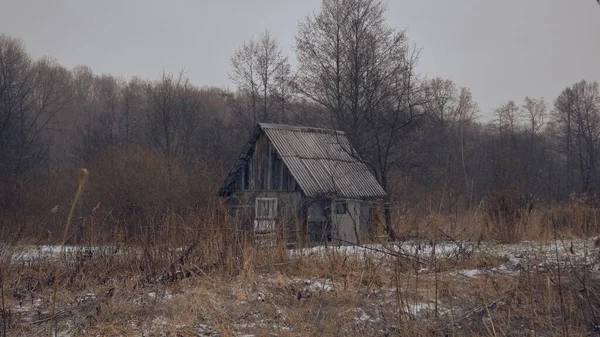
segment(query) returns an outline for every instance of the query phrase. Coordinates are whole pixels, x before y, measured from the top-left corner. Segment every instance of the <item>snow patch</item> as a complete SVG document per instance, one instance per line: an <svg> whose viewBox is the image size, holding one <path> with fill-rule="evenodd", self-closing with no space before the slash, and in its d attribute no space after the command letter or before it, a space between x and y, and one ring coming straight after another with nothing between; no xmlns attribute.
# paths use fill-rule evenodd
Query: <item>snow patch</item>
<svg viewBox="0 0 600 337"><path fill-rule="evenodd" d="M473 278L478 276L484 273L482 270L476 269L472 269L470 270L460 270L455 272L455 275L463 276L469 278Z"/></svg>

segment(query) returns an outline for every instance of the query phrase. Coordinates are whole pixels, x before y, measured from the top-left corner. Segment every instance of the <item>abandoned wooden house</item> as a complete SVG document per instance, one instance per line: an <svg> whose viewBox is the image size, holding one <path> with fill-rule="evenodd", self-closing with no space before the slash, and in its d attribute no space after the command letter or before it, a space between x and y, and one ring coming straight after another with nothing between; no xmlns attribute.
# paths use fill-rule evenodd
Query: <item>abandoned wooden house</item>
<svg viewBox="0 0 600 337"><path fill-rule="evenodd" d="M356 158L344 133L339 131L315 128L259 123L219 191L219 195L228 203L230 215L236 218L243 229L257 234L263 244L269 244L278 239L288 243L309 242L314 245L330 242L334 244L352 244L364 239L372 230L373 207L385 197L386 193L366 165Z"/></svg>

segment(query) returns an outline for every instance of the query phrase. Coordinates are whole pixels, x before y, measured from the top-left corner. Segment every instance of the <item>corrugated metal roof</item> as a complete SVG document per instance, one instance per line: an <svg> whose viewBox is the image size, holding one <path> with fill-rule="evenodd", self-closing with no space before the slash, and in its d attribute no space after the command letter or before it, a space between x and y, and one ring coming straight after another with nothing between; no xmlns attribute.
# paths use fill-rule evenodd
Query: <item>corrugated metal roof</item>
<svg viewBox="0 0 600 337"><path fill-rule="evenodd" d="M259 123L258 128L265 133L281 157L284 163L307 196L336 196L344 198L375 198L384 197L386 193L366 165L358 160L351 153L351 148L347 139L343 132L332 130L275 124ZM256 131L251 142L255 141L257 133Z"/></svg>

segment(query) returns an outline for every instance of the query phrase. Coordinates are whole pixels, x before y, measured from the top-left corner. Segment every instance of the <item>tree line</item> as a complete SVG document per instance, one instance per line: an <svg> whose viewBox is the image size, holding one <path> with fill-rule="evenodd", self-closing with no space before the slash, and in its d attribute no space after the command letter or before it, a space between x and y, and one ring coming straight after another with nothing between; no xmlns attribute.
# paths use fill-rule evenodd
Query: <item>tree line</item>
<svg viewBox="0 0 600 337"><path fill-rule="evenodd" d="M420 51L411 44L405 31L389 26L385 19L386 7L381 0L324 0L320 9L300 22L295 39L296 68L291 66L288 55L268 31L240 46L231 57L230 79L237 85L235 91L193 85L184 73L166 74L155 80L94 74L90 68L83 66L67 69L51 58L32 59L21 40L0 34L0 209L4 214L32 208L31 187L49 184L62 172L113 160L125 162L142 174L158 160L162 163L153 168L168 177L182 171L192 186L206 186L189 195L186 207L199 207L207 204L257 122L272 122L333 128L344 131L353 145L356 157L367 164L390 196L392 204L409 205L423 203L440 204L440 211L451 212L473 208L491 191L513 189L548 202L564 202L572 193L595 192L600 186L600 100L598 83L584 80L567 86L552 102L527 96L504 104L487 113L494 118L485 120L470 90L447 79L423 77L415 71ZM123 212L136 215L135 197L125 197L129 206ZM165 202L171 208L182 202L174 194ZM104 174L116 166L101 165Z"/></svg>

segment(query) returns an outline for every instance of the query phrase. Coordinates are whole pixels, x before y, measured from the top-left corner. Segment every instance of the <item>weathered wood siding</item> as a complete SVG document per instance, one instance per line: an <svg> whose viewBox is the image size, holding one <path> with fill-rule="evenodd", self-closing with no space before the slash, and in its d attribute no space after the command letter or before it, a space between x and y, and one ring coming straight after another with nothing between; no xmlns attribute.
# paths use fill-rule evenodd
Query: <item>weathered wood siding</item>
<svg viewBox="0 0 600 337"><path fill-rule="evenodd" d="M248 159L237 174L234 180L233 191L245 190L246 191L301 191L300 187L292 176L275 149L269 141L265 134L261 134L251 151Z"/></svg>
<svg viewBox="0 0 600 337"><path fill-rule="evenodd" d="M344 244L356 244L368 239L369 231L369 224L370 210L371 206L369 202L358 200L336 200L334 199L332 203L332 224L334 236L333 237L333 241L337 240ZM339 203L343 203L345 211L341 214L338 214L338 208L342 208L335 206Z"/></svg>
<svg viewBox="0 0 600 337"><path fill-rule="evenodd" d="M330 242L338 244L343 244L363 242L369 236L370 212L371 205L368 201L337 199L330 197L306 197L296 180L292 176L275 148L266 134L262 133L258 137L235 176L230 197L232 216L237 217L243 229L250 231L256 229L257 223L262 217L256 215L257 199L262 202L266 199L277 200L276 214L272 219L275 225L274 232L278 232L278 237L282 238L288 242L304 244L308 242L314 245ZM344 211L335 209L338 203L344 203Z"/></svg>
<svg viewBox="0 0 600 337"><path fill-rule="evenodd" d="M277 210L276 225L278 230L291 241L297 240L298 236L303 232L304 217L302 208L303 202L303 196L299 186L266 136L262 134L259 138L246 161L234 181L233 191L230 200L230 205L232 212L232 216L236 216L242 224L243 229L252 231L256 217L255 210L255 202L257 198L277 198Z"/></svg>

